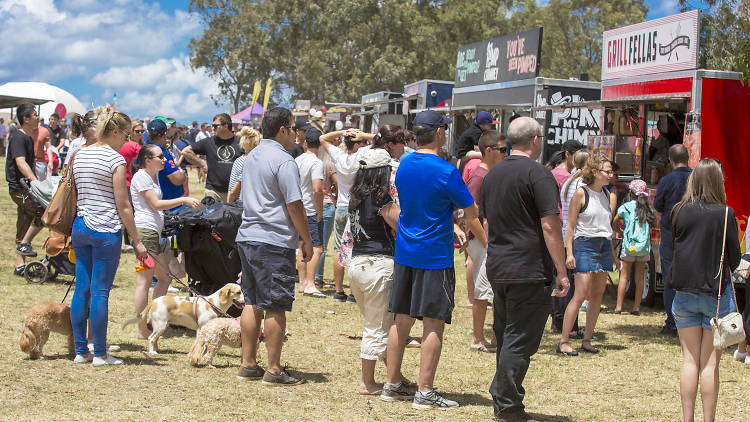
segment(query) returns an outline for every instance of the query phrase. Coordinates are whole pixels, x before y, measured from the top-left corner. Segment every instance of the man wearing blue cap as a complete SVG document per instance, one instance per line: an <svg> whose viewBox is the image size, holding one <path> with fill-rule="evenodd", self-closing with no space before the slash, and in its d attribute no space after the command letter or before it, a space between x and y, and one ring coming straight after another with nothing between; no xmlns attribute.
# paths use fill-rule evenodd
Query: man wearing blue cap
<svg viewBox="0 0 750 422"><path fill-rule="evenodd" d="M381 401L413 400L412 407L416 409L445 408L457 407L458 403L443 397L434 390L433 383L442 347L442 337L445 323L450 323L454 302L455 281L454 264L454 235L453 212L455 208L463 209L469 227L483 246L487 244L486 235L478 219L478 210L456 167L438 156L446 140L445 133L450 120L433 110L420 112L414 119L413 128L417 138L418 150L401 160L395 179L401 207L396 238L394 274L393 286L388 311L395 314L395 323L391 326L387 348L387 366L388 380L383 387ZM424 330L422 340L418 392L404 382L401 376L401 366L404 350L410 330L416 318L423 320Z"/></svg>
<svg viewBox="0 0 750 422"><path fill-rule="evenodd" d="M482 159L481 152L474 150L478 145L480 136L486 131L491 130L495 124L500 123L495 120L489 112L485 111L479 111L475 118L475 124L464 131L458 138L455 149L455 156L462 161L458 170L463 175L463 168L468 160L474 158Z"/></svg>

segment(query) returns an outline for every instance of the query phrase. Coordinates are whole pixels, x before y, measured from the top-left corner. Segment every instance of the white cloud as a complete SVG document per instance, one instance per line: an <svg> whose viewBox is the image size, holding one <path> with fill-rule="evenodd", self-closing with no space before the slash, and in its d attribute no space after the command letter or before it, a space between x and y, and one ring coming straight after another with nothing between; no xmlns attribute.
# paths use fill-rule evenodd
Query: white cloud
<svg viewBox="0 0 750 422"><path fill-rule="evenodd" d="M117 92L120 107L138 115L156 114L152 110L195 119L197 113L213 113L215 108L209 96L217 91L216 83L212 81L202 72L193 72L187 60L185 48L189 39L200 34L202 25L198 17L183 10L168 12L161 9L159 3L146 0L124 0L109 2L90 0L0 0L0 14L2 21L0 28L0 55L3 59L0 74L1 81L40 81L58 85L77 96L99 104L111 101L112 92Z"/></svg>

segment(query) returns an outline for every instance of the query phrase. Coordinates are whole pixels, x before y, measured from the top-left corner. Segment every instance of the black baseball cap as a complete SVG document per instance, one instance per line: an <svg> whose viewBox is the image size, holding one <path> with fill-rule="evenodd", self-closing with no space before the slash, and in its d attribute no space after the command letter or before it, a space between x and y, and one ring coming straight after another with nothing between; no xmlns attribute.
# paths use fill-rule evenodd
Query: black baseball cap
<svg viewBox="0 0 750 422"><path fill-rule="evenodd" d="M309 121L304 119L297 119L295 122L295 126L296 130L305 130L307 129L309 125Z"/></svg>
<svg viewBox="0 0 750 422"><path fill-rule="evenodd" d="M167 124L163 120L156 118L148 122L147 128L149 135L160 136L166 133L168 129Z"/></svg>
<svg viewBox="0 0 750 422"><path fill-rule="evenodd" d="M564 142L562 146L562 150L571 154L573 154L578 151L585 148L583 144L580 142L576 140L569 140L565 142Z"/></svg>

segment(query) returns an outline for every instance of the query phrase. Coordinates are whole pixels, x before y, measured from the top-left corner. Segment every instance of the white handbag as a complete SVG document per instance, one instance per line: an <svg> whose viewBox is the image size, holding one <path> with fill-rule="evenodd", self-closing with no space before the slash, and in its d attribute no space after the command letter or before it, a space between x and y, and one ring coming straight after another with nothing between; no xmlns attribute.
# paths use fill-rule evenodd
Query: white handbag
<svg viewBox="0 0 750 422"><path fill-rule="evenodd" d="M719 291L717 297L717 310L716 315L710 322L713 334L713 344L716 349L723 349L739 343L745 339L745 335L742 315L735 311L728 314L724 317L720 319L719 312L719 308L721 296L721 282L723 274L723 265L725 257L725 248L728 213L728 206L725 210L724 231L722 245L722 253L717 277L719 281ZM732 291L736 302L736 294L733 283L730 276L728 283L731 285Z"/></svg>

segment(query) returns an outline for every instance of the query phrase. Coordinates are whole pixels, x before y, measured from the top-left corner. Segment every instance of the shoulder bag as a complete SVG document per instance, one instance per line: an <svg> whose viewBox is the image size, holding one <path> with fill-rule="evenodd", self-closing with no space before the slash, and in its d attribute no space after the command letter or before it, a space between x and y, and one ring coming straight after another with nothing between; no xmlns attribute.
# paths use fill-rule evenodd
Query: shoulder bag
<svg viewBox="0 0 750 422"><path fill-rule="evenodd" d="M743 319L741 314L735 311L731 312L724 317L720 319L719 310L721 295L721 281L723 277L723 266L725 255L725 247L727 226L728 214L728 207L726 207L725 212L723 240L722 241L722 251L718 274L719 284L717 299L717 310L716 315L710 322L713 334L713 344L716 349L723 349L739 343L745 339L745 334L743 326ZM728 282L731 286L736 301L736 294L733 283L730 276Z"/></svg>
<svg viewBox="0 0 750 422"><path fill-rule="evenodd" d="M74 159L78 152L75 152L70 161L69 165L64 169L62 178L55 193L50 202L41 219L43 224L50 229L66 236L71 236L73 223L77 213L77 203L75 182L73 176L73 171Z"/></svg>

